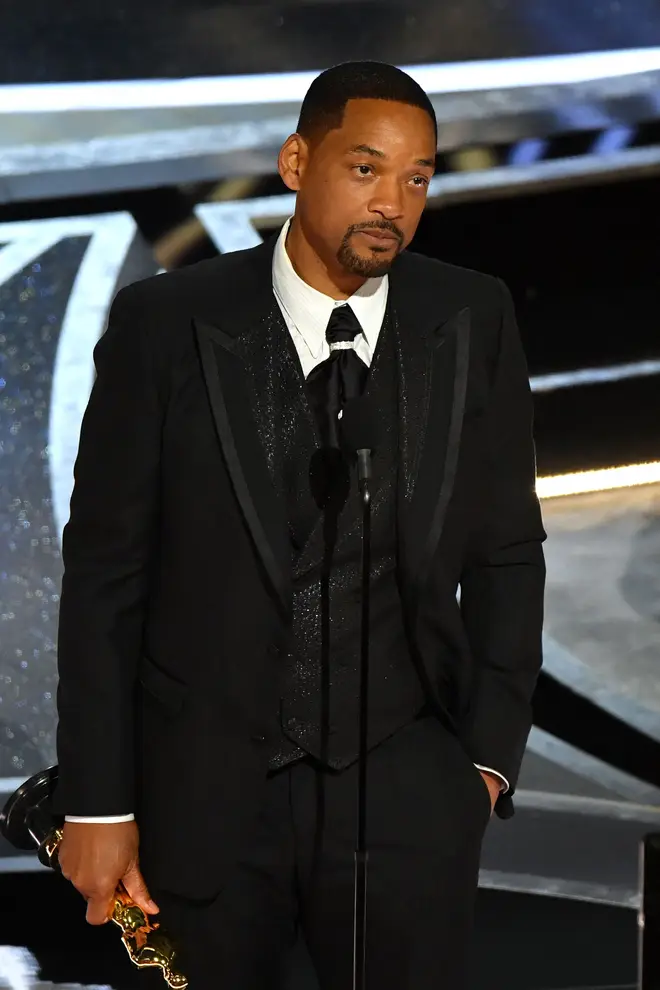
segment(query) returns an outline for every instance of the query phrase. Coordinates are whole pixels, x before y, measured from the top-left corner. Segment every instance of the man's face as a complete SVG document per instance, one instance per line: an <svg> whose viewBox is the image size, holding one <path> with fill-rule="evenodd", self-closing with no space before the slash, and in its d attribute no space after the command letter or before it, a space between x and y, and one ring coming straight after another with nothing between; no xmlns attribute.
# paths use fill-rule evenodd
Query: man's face
<svg viewBox="0 0 660 990"><path fill-rule="evenodd" d="M400 251L409 244L415 232L426 201L427 187L434 170L436 146L433 124L426 112L417 107L386 100L361 99L348 102L341 127L330 131L315 141L298 140L297 170L281 172L288 186L298 192L296 215L306 238L328 270L339 268L356 276L373 277L385 274Z"/></svg>

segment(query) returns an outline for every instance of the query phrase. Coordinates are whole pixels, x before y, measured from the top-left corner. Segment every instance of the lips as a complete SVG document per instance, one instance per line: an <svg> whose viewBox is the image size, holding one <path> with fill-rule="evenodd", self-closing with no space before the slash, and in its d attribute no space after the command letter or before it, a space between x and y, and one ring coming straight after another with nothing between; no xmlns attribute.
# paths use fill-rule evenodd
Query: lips
<svg viewBox="0 0 660 990"><path fill-rule="evenodd" d="M382 243L393 242L397 242L397 238L390 232L377 230L362 230L361 233Z"/></svg>

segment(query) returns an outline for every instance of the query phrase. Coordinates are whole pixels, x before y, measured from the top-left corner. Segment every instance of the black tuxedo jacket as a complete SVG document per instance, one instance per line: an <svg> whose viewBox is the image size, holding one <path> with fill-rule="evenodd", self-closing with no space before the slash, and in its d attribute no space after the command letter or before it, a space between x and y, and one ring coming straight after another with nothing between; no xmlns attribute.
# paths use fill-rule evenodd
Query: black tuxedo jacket
<svg viewBox="0 0 660 990"><path fill-rule="evenodd" d="M58 758L61 770L55 808L72 816L136 814L140 825L142 866L154 884L202 897L217 889L223 867L235 853L257 805L268 754L265 730L278 703L278 650L290 616L291 554L285 509L273 486L250 406L247 370L236 342L244 336L265 332L276 307L271 284L272 242L131 285L119 292L95 354L97 373L81 433L69 522L63 540L64 571L59 628ZM540 667L544 565L541 546L544 535L536 494L531 400L526 367L508 292L498 280L404 251L390 271L390 303L400 329L399 375L401 379L398 550L401 591L410 629L432 689L453 676L459 692L447 717L472 761L495 768L515 784L531 721L530 700ZM497 802L502 818L512 812L509 796Z"/></svg>

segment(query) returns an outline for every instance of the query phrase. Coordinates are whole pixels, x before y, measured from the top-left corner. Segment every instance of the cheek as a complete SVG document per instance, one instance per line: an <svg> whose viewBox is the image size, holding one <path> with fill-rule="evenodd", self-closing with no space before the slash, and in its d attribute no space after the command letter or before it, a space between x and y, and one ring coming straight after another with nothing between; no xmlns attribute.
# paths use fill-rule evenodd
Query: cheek
<svg viewBox="0 0 660 990"><path fill-rule="evenodd" d="M316 182L313 189L307 197L310 209L317 215L327 216L329 210L333 214L346 211L346 204L350 201L351 191L345 185L330 178L326 178L322 181Z"/></svg>
<svg viewBox="0 0 660 990"><path fill-rule="evenodd" d="M341 239L349 226L365 219L367 215L366 206L369 197L365 189L356 183L346 182L328 182L320 185L312 206L315 216L323 229L334 232Z"/></svg>
<svg viewBox="0 0 660 990"><path fill-rule="evenodd" d="M334 253L338 250L347 229L355 220L355 212L344 196L339 195L336 187L329 184L319 183L315 189L313 195L306 196L301 212L304 216L307 227L307 235L315 244L318 251L322 253Z"/></svg>

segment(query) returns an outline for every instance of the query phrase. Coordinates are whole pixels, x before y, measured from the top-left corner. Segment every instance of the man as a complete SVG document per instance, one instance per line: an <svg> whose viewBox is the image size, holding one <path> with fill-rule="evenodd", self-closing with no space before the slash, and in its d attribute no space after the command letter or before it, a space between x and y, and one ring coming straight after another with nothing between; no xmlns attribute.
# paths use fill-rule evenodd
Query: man
<svg viewBox="0 0 660 990"><path fill-rule="evenodd" d="M544 574L527 374L508 292L498 280L405 252L421 217L435 161L436 123L429 99L411 78L392 66L367 62L339 65L316 78L303 102L298 130L280 150L279 173L297 197L296 214L274 241L130 286L119 293L95 355L98 373L83 424L70 519L65 532L59 651L59 811L68 817L60 857L64 873L88 899L88 921L101 924L118 881L180 939L191 986L256 990L278 986L280 961L301 928L324 990L346 988L351 980L360 624L360 519L354 465L342 448L340 415L349 399L364 394L377 412L381 433L373 461L371 684L370 700L368 984L373 990L463 988L482 834L494 807L507 818L530 722L530 700L539 669Z"/></svg>

